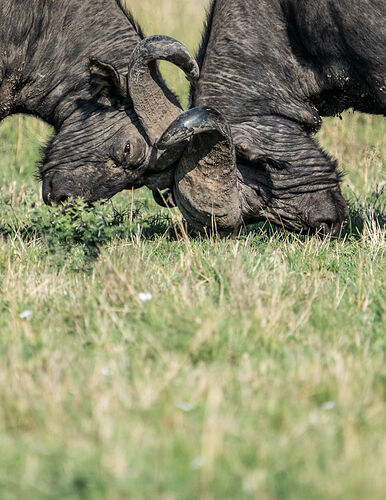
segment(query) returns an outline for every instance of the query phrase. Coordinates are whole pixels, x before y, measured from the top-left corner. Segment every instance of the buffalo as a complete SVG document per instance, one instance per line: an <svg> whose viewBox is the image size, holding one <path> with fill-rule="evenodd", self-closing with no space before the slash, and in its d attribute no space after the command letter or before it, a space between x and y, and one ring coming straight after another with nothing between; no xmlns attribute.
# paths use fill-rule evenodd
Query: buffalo
<svg viewBox="0 0 386 500"><path fill-rule="evenodd" d="M43 198L47 203L64 201L68 198L79 196L90 202L99 199L108 198L123 189L142 186L146 182L155 189L169 185L173 166L180 156L183 146L179 145L161 153L153 145L171 121L182 112L178 101L162 80L158 72L156 61L160 59L168 60L180 67L191 81L198 78L197 63L183 46L174 39L164 36L145 37L131 15L127 14L118 0L0 0L0 120L14 113L27 113L38 117L54 127L55 134L45 150L40 169L43 186Z"/></svg>
<svg viewBox="0 0 386 500"><path fill-rule="evenodd" d="M296 231L316 231L336 235L347 215L347 205L341 194L339 183L341 176L336 164L317 144L312 136L321 126L321 116L334 116L348 108L369 113L386 114L385 2L381 0L310 0L306 2L291 0L213 0L209 13L198 57L201 72L197 84L192 86L191 97L192 109L177 118L158 142L158 147L168 149L190 138L190 142L176 169L173 187L163 198L170 205L177 204L192 227L203 231L214 227L222 233L238 232L241 225L266 220Z"/></svg>

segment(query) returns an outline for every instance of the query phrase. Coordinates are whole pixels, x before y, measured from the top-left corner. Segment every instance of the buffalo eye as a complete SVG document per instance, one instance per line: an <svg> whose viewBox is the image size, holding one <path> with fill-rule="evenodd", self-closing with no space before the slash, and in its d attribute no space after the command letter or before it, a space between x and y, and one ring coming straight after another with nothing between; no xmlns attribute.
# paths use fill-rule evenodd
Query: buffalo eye
<svg viewBox="0 0 386 500"><path fill-rule="evenodd" d="M131 145L128 141L128 143L126 143L124 150L124 156L126 157L130 154L131 150Z"/></svg>

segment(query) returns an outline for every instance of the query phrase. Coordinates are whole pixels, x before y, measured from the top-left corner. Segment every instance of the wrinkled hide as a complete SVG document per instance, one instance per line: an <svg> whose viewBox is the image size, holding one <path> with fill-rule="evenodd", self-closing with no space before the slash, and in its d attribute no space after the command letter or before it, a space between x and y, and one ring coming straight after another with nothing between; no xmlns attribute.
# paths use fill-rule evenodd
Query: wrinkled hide
<svg viewBox="0 0 386 500"><path fill-rule="evenodd" d="M172 166L181 155L182 146L161 154L152 146L164 129L181 111L178 101L159 76L156 59L166 59L180 66L192 82L198 75L197 65L182 45L167 37L151 37L146 40L130 15L126 14L117 0L1 0L0 8L0 119L15 113L25 113L37 116L53 126L56 133L45 151L40 171L43 182L43 197L46 202L61 202L70 197L82 196L86 201L108 198L123 189L142 186L147 181L155 189L168 186L172 177ZM127 74L127 68L134 50L138 53ZM155 170L160 174L154 178Z"/></svg>
<svg viewBox="0 0 386 500"><path fill-rule="evenodd" d="M385 114L386 32L384 24L386 5L382 0L310 0L306 2L290 0L214 0L209 14L199 55L200 77L191 94L192 107L209 107L219 110L229 124L236 153L236 169L239 198L232 202L221 194L228 179L229 163L225 166L222 177L218 171L220 167L203 147L202 158L207 158L206 179L202 177L202 160L196 176L187 151L178 168L174 194L177 205L183 183L183 213L193 227L208 228L207 205L197 203L197 192L201 192L201 199L214 199L216 190L213 185L205 192L208 178L216 179L219 196L212 212L217 228L226 233L231 231L227 226L222 227L219 220L241 212L241 219L237 215L234 220L245 224L267 220L297 231L317 230L336 234L347 214L347 208L339 187L340 176L335 163L317 144L311 136L321 127L321 116L337 114L350 107L363 112ZM204 136L197 127L193 140L196 148L199 134L201 143L205 144ZM167 133L177 139L176 123ZM186 136L194 134L185 127ZM191 196L187 191L188 182L191 187ZM201 211L202 215L198 224L197 216Z"/></svg>

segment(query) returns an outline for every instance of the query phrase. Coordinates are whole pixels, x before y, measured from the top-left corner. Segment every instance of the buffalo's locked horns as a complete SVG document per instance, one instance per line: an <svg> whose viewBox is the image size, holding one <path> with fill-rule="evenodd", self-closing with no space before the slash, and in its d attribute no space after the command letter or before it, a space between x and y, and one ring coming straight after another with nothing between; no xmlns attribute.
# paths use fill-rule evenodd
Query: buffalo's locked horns
<svg viewBox="0 0 386 500"><path fill-rule="evenodd" d="M182 114L168 127L156 144L157 149L166 150L175 147L179 144L184 144L190 140L179 162L174 175L173 197L178 207L186 219L190 227L200 232L226 234L234 234L238 232L242 223L241 208L238 186L235 153L230 127L223 116L217 111L208 107L196 107Z"/></svg>
<svg viewBox="0 0 386 500"><path fill-rule="evenodd" d="M163 35L154 35L142 40L134 50L129 61L128 76L128 86L135 110L148 136L153 144L160 136L169 124L183 111L176 98L159 76L156 64L160 59L172 63L184 71L189 81L193 83L199 78L199 69L197 63L185 46L173 38Z"/></svg>
<svg viewBox="0 0 386 500"><path fill-rule="evenodd" d="M190 54L186 47L172 37L161 35L154 35L142 40L132 52L128 67L127 84L129 93L131 97L135 111L152 147L171 122L181 114L183 110L174 94L168 88L160 76L157 67L157 61L164 60L172 63L183 70L190 82L194 83L199 77L199 69L196 61ZM149 172L159 173L169 167L180 158L185 145L180 143L168 149L162 153L156 150L154 156L149 166Z"/></svg>

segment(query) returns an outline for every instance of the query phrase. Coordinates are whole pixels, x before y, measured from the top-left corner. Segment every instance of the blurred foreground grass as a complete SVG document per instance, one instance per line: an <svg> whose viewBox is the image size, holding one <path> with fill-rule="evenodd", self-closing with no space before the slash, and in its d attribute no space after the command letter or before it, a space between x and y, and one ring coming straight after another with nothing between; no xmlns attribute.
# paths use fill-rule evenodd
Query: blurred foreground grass
<svg viewBox="0 0 386 500"><path fill-rule="evenodd" d="M0 499L237 498L280 499L385 499L386 431L385 243L382 228L385 216L385 124L381 118L346 113L341 120L327 120L318 138L345 169L344 190L351 203L351 218L340 241L297 236L260 227L248 230L237 241L186 239L180 234L178 213L159 210L145 191L120 194L106 206L66 213L42 206L39 185L33 175L40 147L49 132L44 124L26 117L13 117L0 124ZM192 51L197 45L206 2L135 1L133 9L147 33L169 33L186 43ZM168 80L180 94L187 91L183 76L164 65Z"/></svg>

